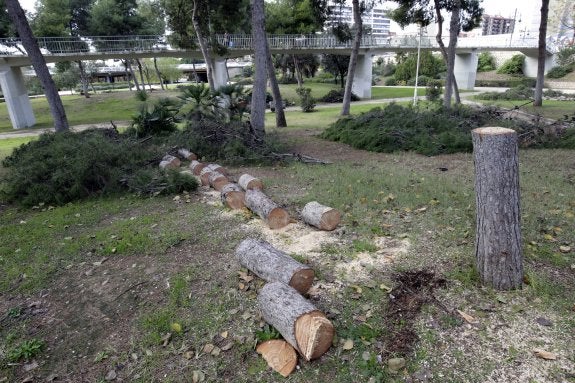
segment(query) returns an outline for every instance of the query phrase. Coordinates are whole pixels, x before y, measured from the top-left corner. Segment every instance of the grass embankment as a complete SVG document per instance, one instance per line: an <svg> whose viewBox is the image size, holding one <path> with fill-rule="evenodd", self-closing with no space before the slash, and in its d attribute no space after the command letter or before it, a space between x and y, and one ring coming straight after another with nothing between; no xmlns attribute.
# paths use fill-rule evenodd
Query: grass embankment
<svg viewBox="0 0 575 383"><path fill-rule="evenodd" d="M572 381L575 358L572 335L575 330L572 314L575 283L571 267L575 262L575 198L572 150L522 150L520 165L526 283L521 291L499 292L479 286L474 266L474 224L473 162L470 154L429 157L408 153L373 154L314 137L339 116L338 106L310 113L290 112L286 116L291 127L277 130L297 151L336 162L317 166L298 164L232 169L233 174L248 172L263 179L268 195L288 209L295 219L305 203L314 199L343 212L342 230L330 235L294 224L274 234L262 227L259 218L246 214L232 214L219 204L219 198L203 194L172 197L97 199L57 207L41 206L27 211L4 205L0 219L0 296L0 351L0 380L21 381L31 374L43 380L57 374L59 379L101 381L114 376L133 382L172 381L277 382L279 378L254 351L261 324L255 298L262 281L243 279L233 255L234 247L246 236L261 236L315 268L318 283L310 299L333 321L338 335L331 350L318 361L300 363L290 382L401 382L426 375L431 382L522 381ZM389 288L398 287L391 275L402 270L431 270L447 279L447 286L431 295L423 291L424 311L391 323ZM405 356L408 366L396 375L387 368L388 357ZM40 364L30 372L24 370L24 360L16 357L29 351ZM559 357L546 362L533 355L533 349L546 349ZM475 317L474 325L463 322L455 308ZM414 330L417 341L397 337L404 329ZM352 112L371 109L372 105L358 105ZM45 344L34 352L33 344ZM405 352L397 347L405 342Z"/></svg>

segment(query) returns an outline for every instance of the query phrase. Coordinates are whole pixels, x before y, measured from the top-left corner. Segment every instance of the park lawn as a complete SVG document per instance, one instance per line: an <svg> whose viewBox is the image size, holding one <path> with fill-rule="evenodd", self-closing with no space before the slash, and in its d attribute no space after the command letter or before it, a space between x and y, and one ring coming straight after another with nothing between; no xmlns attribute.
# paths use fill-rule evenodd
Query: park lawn
<svg viewBox="0 0 575 383"><path fill-rule="evenodd" d="M486 105L492 105L512 110L517 109L533 115L540 115L547 118L558 120L564 119L565 117L571 118L575 112L575 104L573 101L543 100L543 107L536 107L524 100L509 101L505 100L484 100L474 97L474 100Z"/></svg>
<svg viewBox="0 0 575 383"><path fill-rule="evenodd" d="M414 87L392 87L380 86L372 87L372 98L375 99L403 98L408 97L413 97L414 93ZM426 91L425 87L418 87L417 92L418 96L426 96Z"/></svg>

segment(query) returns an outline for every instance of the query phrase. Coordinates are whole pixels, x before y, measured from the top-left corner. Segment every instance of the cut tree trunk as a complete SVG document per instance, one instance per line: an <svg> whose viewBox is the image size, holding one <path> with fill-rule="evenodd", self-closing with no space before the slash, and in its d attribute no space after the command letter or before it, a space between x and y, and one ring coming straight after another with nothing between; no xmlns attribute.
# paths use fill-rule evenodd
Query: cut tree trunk
<svg viewBox="0 0 575 383"><path fill-rule="evenodd" d="M228 183L221 188L221 200L224 205L232 209L241 209L245 207L245 193L242 188L238 185L234 183Z"/></svg>
<svg viewBox="0 0 575 383"><path fill-rule="evenodd" d="M196 154L189 151L189 150L183 148L179 148L181 149L178 149L178 155L182 157L184 159L192 161L193 160L197 160L198 158Z"/></svg>
<svg viewBox="0 0 575 383"><path fill-rule="evenodd" d="M244 190L253 189L263 190L263 185L262 181L248 174L244 174L239 177L238 183Z"/></svg>
<svg viewBox="0 0 575 383"><path fill-rule="evenodd" d="M211 170L222 174L226 176L229 176L229 172L225 168L218 164L208 164L207 167L211 169Z"/></svg>
<svg viewBox="0 0 575 383"><path fill-rule="evenodd" d="M181 163L179 159L175 157L170 155L167 155L162 158L162 160L159 165L161 169L174 169L180 167Z"/></svg>
<svg viewBox="0 0 575 383"><path fill-rule="evenodd" d="M322 230L330 231L335 229L341 221L341 215L338 210L322 205L315 201L312 201L305 205L302 211L302 217L305 222Z"/></svg>
<svg viewBox="0 0 575 383"><path fill-rule="evenodd" d="M297 355L295 349L290 344L283 340L277 339L273 339L264 342L257 346L256 350L266 361L270 367L285 377L289 376L294 370L297 364Z"/></svg>
<svg viewBox="0 0 575 383"><path fill-rule="evenodd" d="M209 185L216 190L219 191L226 185L230 183L230 182L227 177L220 173L214 171L209 173L208 178Z"/></svg>
<svg viewBox="0 0 575 383"><path fill-rule="evenodd" d="M201 171L199 175L201 179L201 184L204 186L209 186L209 180L210 174L214 171L206 166Z"/></svg>
<svg viewBox="0 0 575 383"><path fill-rule="evenodd" d="M284 283L295 289L301 294L305 294L312 285L315 275L313 269L295 260L284 252L275 248L268 242L251 238L247 238L240 243L235 251L235 255L240 264L253 272L259 277L269 282L279 281Z"/></svg>
<svg viewBox="0 0 575 383"><path fill-rule="evenodd" d="M199 176L204 168L208 165L203 163L202 163L196 160L192 160L192 161L189 166L189 167L195 175Z"/></svg>
<svg viewBox="0 0 575 383"><path fill-rule="evenodd" d="M477 267L482 283L499 290L521 289L523 276L520 218L520 202L517 133L511 129L496 127L486 127L473 130L472 134L475 170L475 184L477 216L476 221L476 247L475 251Z"/></svg>
<svg viewBox="0 0 575 383"><path fill-rule="evenodd" d="M246 207L260 216L267 224L272 229L278 229L287 226L290 222L290 218L287 211L279 206L267 196L259 190L247 190L246 192L245 199Z"/></svg>
<svg viewBox="0 0 575 383"><path fill-rule="evenodd" d="M281 282L273 282L265 285L261 290L258 296L258 304L265 321L277 329L288 343L290 343L307 361L321 357L331 346L334 334L334 328L332 324L321 311L317 310L313 304L304 298L293 288Z"/></svg>

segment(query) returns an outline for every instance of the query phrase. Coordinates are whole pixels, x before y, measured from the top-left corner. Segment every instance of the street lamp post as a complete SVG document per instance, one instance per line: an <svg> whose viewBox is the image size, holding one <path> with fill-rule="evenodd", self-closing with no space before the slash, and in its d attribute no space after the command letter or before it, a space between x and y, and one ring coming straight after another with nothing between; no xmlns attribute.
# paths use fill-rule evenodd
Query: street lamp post
<svg viewBox="0 0 575 383"><path fill-rule="evenodd" d="M420 24L419 33L419 37L417 55L416 67L415 82L414 90L413 103L414 107L417 103L418 80L419 73L420 61L421 42L422 38L422 33L423 29L421 25Z"/></svg>

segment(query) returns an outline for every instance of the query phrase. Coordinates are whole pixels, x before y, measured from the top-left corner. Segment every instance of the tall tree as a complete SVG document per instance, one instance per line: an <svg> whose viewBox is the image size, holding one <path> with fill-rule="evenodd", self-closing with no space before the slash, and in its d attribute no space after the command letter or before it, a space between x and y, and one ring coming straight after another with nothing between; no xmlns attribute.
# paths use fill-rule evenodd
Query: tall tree
<svg viewBox="0 0 575 383"><path fill-rule="evenodd" d="M480 25L483 10L480 6L482 0L391 0L398 4L398 8L391 12L391 18L403 27L414 23L426 28L434 19L438 24L438 28L436 39L440 47L442 55L447 67L446 82L446 92L444 92L444 105L449 107L451 103L451 92L455 90L456 102L459 102L459 95L453 69L453 65L449 66L449 62L454 61L455 57L455 48L457 41L457 37L460 31L468 31ZM450 24L450 47L454 49L449 52L442 41L443 21L442 11L452 12L452 16ZM449 92L447 92L448 81L449 83Z"/></svg>
<svg viewBox="0 0 575 383"><path fill-rule="evenodd" d="M266 37L265 41L266 45L266 61L268 78L270 83L270 87L271 87L275 105L276 125L277 128L283 127L287 127L287 123L284 110L283 101L279 87L274 67L272 55L271 55L268 42Z"/></svg>
<svg viewBox="0 0 575 383"><path fill-rule="evenodd" d="M363 26L361 16L361 12L359 0L352 0L352 8L355 31L347 73L348 73L344 94L341 116L346 116L350 114L351 96L352 92L353 80L357 63L362 36Z"/></svg>
<svg viewBox="0 0 575 383"><path fill-rule="evenodd" d="M350 57L344 55L326 54L322 56L322 63L325 71L334 75L335 79L339 78L341 87L343 90L345 85L344 81L347 74L348 66Z"/></svg>
<svg viewBox="0 0 575 383"><path fill-rule="evenodd" d="M64 107L53 80L50 74L44 58L33 34L25 14L22 8L17 0L4 0L8 14L12 22L15 27L24 47L29 55L32 65L38 77L44 88L45 93L54 121L54 125L56 132L67 131L69 127Z"/></svg>
<svg viewBox="0 0 575 383"><path fill-rule="evenodd" d="M250 117L252 127L256 136L262 140L265 135L266 84L268 53L266 49L266 38L264 4L264 0L253 0L252 5L252 37L254 48L255 77L252 91L251 108L251 113Z"/></svg>
<svg viewBox="0 0 575 383"><path fill-rule="evenodd" d="M547 53L546 45L547 25L549 9L549 0L542 0L540 12L541 17L539 30L538 51L538 61L537 76L533 106L542 106L545 65Z"/></svg>

